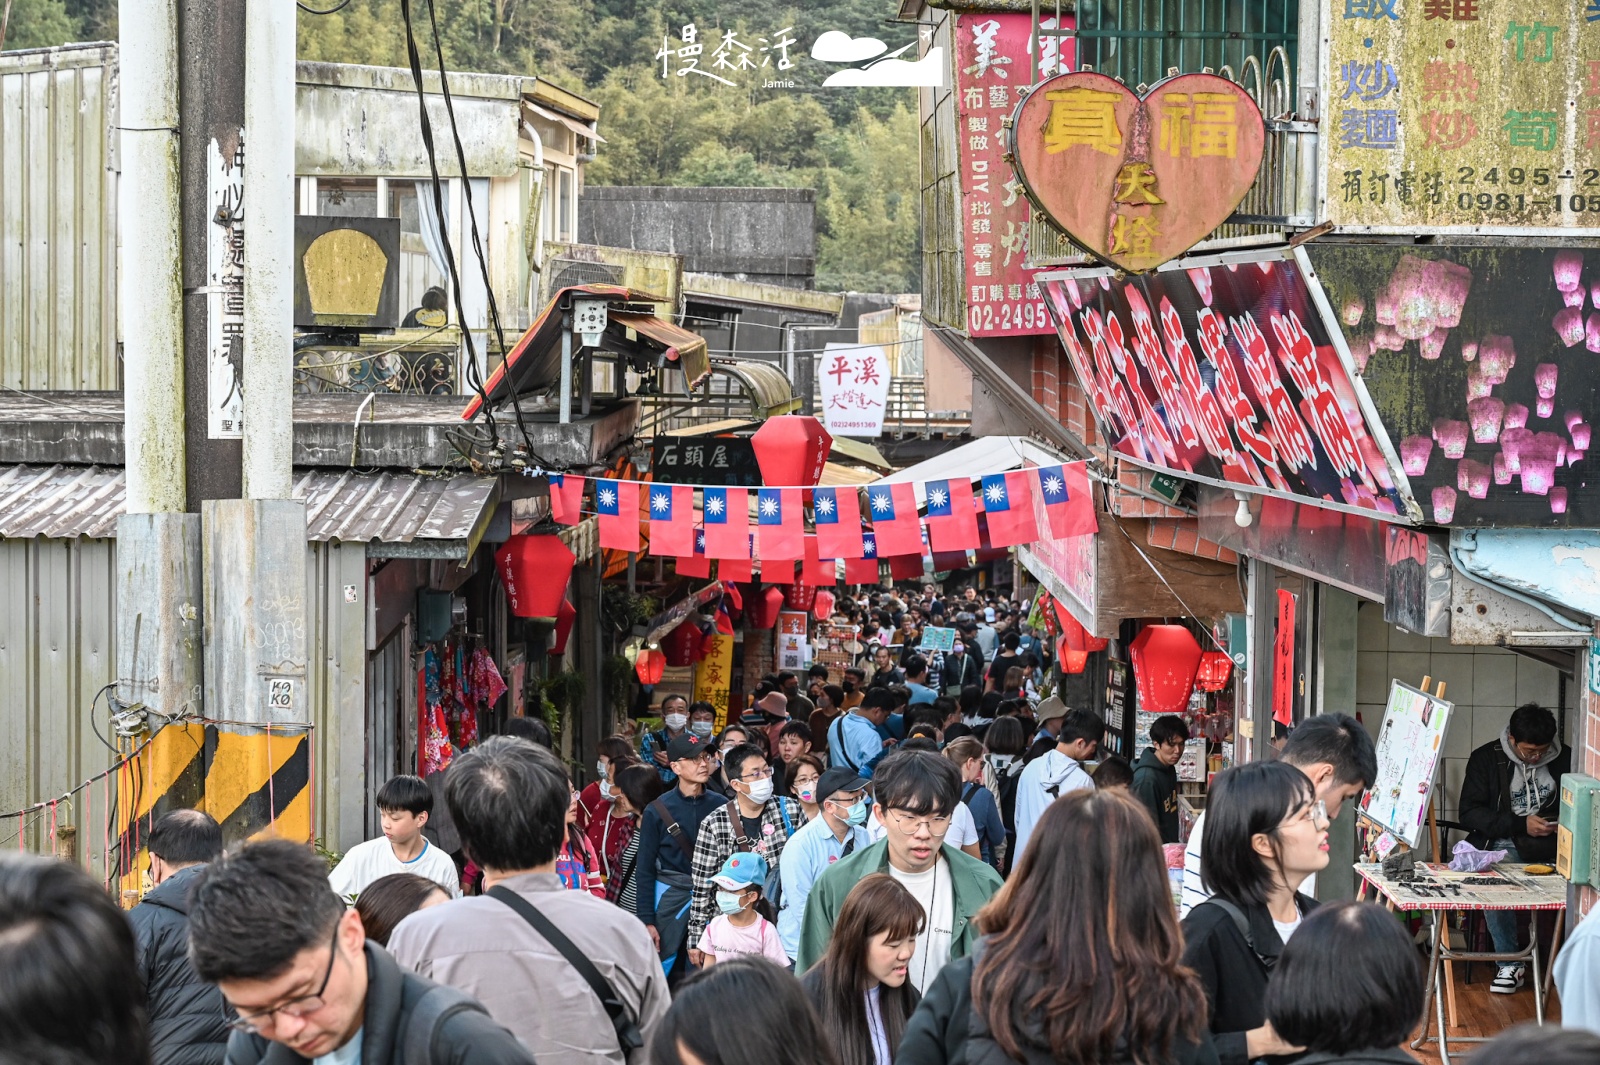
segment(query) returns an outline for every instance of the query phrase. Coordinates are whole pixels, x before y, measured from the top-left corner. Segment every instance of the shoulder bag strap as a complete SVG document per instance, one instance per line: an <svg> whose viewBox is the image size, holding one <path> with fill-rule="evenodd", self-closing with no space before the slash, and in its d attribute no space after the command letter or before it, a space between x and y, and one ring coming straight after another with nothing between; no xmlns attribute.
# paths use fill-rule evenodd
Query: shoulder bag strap
<svg viewBox="0 0 1600 1065"><path fill-rule="evenodd" d="M1230 901L1214 895L1205 901L1222 909L1230 918L1251 951L1268 971L1274 968L1276 959L1270 960L1259 952L1255 943L1248 916L1236 905Z"/></svg>
<svg viewBox="0 0 1600 1065"><path fill-rule="evenodd" d="M558 928L524 897L501 885L496 885L487 892L517 913L558 951L576 970L597 996L609 1016L624 1055L631 1051L641 1049L644 1044L637 1025L611 985L592 963Z"/></svg>
<svg viewBox="0 0 1600 1065"><path fill-rule="evenodd" d="M687 860L692 863L694 854L693 844L689 842L685 834L661 799L657 798L650 803L649 809L654 810L663 823L667 832L677 844Z"/></svg>
<svg viewBox="0 0 1600 1065"><path fill-rule="evenodd" d="M838 736L837 749L849 768L859 773L860 768L850 756L848 748L844 741L843 723L844 719L851 711L847 710L836 718L832 728L838 729ZM834 739L830 737L830 750L834 748Z"/></svg>
<svg viewBox="0 0 1600 1065"><path fill-rule="evenodd" d="M749 852L755 841L744 834L742 817L736 798L728 800L727 812L736 850Z"/></svg>
<svg viewBox="0 0 1600 1065"><path fill-rule="evenodd" d="M967 784L961 796L961 802L970 804L972 798L976 793L977 789L981 786L979 782L974 781Z"/></svg>
<svg viewBox="0 0 1600 1065"><path fill-rule="evenodd" d="M402 1060L405 1065L430 1065L438 1059L434 1053L434 1043L441 1028L454 1015L464 1012L487 1013L481 1004L457 989L441 985L429 988L417 1000L407 1020L402 1041Z"/></svg>

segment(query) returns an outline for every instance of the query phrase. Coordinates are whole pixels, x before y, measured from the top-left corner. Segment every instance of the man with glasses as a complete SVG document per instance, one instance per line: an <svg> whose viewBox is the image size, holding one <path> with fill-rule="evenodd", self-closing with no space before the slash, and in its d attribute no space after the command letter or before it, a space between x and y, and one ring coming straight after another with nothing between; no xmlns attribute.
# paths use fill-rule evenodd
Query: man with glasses
<svg viewBox="0 0 1600 1065"><path fill-rule="evenodd" d="M687 945L696 941L686 938L694 889L693 864L697 837L705 819L724 803L720 796L707 793L707 782L712 775L711 745L692 734L682 734L672 739L667 751L677 786L650 803L640 814L635 870L638 919L643 922L656 947L666 975L675 982L682 979L689 964Z"/></svg>
<svg viewBox="0 0 1600 1065"><path fill-rule="evenodd" d="M869 845L871 841L865 826L869 816L871 782L846 767L827 770L819 779L816 794L819 798L820 817L804 825L789 839L779 871L782 888L777 925L784 950L792 962L797 958L807 900L818 877L834 863Z"/></svg>
<svg viewBox="0 0 1600 1065"><path fill-rule="evenodd" d="M469 997L402 970L384 950L366 940L359 914L345 906L329 885L327 864L307 846L281 839L254 843L205 867L190 896L189 934L191 958L200 977L217 985L226 1001L225 1020L234 1030L226 1056L230 1065L311 1061L333 1065L409 1065L417 1061L463 1065L467 1062L530 1065L534 1056ZM279 1043L291 1054L273 1049Z"/></svg>
<svg viewBox="0 0 1600 1065"><path fill-rule="evenodd" d="M1182 757L1191 733L1181 716L1167 713L1156 718L1149 730L1151 745L1145 748L1134 767L1130 792L1149 809L1160 833L1163 844L1181 842L1177 797L1178 783L1175 766Z"/></svg>
<svg viewBox="0 0 1600 1065"><path fill-rule="evenodd" d="M817 878L807 899L795 967L802 973L823 956L844 899L859 880L872 873L885 872L901 882L918 901L927 917L909 964L909 979L922 993L947 961L969 955L980 936L972 918L1002 886L1002 878L992 867L944 842L961 791L960 773L951 761L931 751L908 750L894 753L883 759L873 776L874 814L888 832L883 840L838 861Z"/></svg>
<svg viewBox="0 0 1600 1065"><path fill-rule="evenodd" d="M806 820L797 799L774 795L774 771L761 750L753 744L742 744L730 750L724 760L724 769L734 798L710 812L701 824L695 842L692 866L693 896L687 936L690 962L697 967L704 963L703 953L695 947L716 912L716 888L711 880L734 853L749 852L761 856L770 868L777 868L789 838Z"/></svg>

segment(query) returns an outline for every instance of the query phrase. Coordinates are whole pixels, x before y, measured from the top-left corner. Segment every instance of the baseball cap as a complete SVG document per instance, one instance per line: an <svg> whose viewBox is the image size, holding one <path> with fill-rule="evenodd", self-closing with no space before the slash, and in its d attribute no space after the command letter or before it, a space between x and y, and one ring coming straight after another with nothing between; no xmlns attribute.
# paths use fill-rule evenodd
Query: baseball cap
<svg viewBox="0 0 1600 1065"><path fill-rule="evenodd" d="M669 762L695 759L711 751L711 745L708 740L688 732L683 732L668 743L667 754Z"/></svg>
<svg viewBox="0 0 1600 1065"><path fill-rule="evenodd" d="M993 623L996 617L996 613L993 607L986 607L984 613L986 622Z"/></svg>
<svg viewBox="0 0 1600 1065"><path fill-rule="evenodd" d="M1041 725L1048 721L1063 717L1068 713L1068 709L1062 700L1056 696L1050 696L1039 703L1035 711L1036 722Z"/></svg>
<svg viewBox="0 0 1600 1065"><path fill-rule="evenodd" d="M819 779L815 795L821 800L839 792L853 792L863 790L871 786L870 780L863 778L854 770L844 767L835 767L826 771Z"/></svg>
<svg viewBox="0 0 1600 1065"><path fill-rule="evenodd" d="M710 878L714 885L732 891L740 890L752 886L765 884L768 876L768 865L762 857L750 852L736 852L725 861L720 870Z"/></svg>

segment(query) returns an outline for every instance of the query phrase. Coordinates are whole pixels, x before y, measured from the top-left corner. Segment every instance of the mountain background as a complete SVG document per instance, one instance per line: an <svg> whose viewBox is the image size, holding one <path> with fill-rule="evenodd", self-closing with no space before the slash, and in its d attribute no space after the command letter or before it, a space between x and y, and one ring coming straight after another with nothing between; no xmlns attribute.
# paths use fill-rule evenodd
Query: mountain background
<svg viewBox="0 0 1600 1065"><path fill-rule="evenodd" d="M918 127L914 89L821 87L832 67L809 58L811 44L826 29L882 40L891 52L916 41L916 25L894 22L895 0L811 0L804 6L767 0L432 0L446 62L451 69L538 76L600 103L603 143L587 169L586 182L613 185L815 187L818 201L818 288L889 292L920 291ZM352 0L330 14L312 14L305 7L333 8L339 0L308 0L299 13L299 53L303 59L406 67L406 33L400 0ZM13 0L4 45L7 50L116 38L117 0ZM425 67L433 53L428 0L414 0L411 13ZM700 44L696 72L677 52ZM718 47L738 69L714 65ZM793 87L762 88L766 81L792 81ZM714 72L734 85L723 84L697 72ZM685 26L694 26L692 43L684 40ZM778 69L785 51L793 66Z"/></svg>

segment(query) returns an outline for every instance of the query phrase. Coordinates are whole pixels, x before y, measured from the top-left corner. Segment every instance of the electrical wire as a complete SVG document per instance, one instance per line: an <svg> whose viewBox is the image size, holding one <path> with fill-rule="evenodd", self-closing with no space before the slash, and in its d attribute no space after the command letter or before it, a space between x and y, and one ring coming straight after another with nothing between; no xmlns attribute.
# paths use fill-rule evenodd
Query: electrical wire
<svg viewBox="0 0 1600 1065"><path fill-rule="evenodd" d="M342 0L332 8L324 9L319 9L313 8L304 3L297 0L297 5L299 9L312 15L321 16L330 15L338 12L349 6L352 0Z"/></svg>

